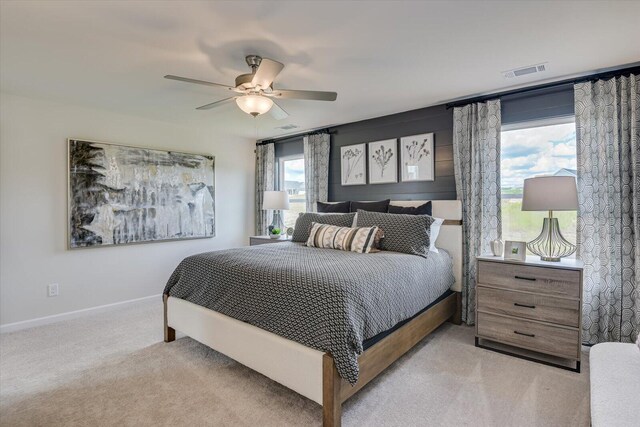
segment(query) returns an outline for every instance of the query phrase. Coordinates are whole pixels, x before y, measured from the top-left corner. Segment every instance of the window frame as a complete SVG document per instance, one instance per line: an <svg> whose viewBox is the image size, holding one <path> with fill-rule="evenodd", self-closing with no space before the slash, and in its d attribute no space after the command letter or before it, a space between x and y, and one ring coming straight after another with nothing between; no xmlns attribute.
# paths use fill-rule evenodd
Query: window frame
<svg viewBox="0 0 640 427"><path fill-rule="evenodd" d="M304 160L304 154L292 154L294 155L282 156L278 158L278 190L285 191L284 169L284 164L286 161L299 160ZM305 173L306 175L306 170Z"/></svg>
<svg viewBox="0 0 640 427"><path fill-rule="evenodd" d="M501 134L504 132L550 126L574 123L575 125L575 114L565 115L524 121L502 125L500 130ZM500 172L502 176L502 144L501 142L500 167ZM504 232L504 220L501 226L502 228L501 233L503 241L505 239ZM501 184L500 190L501 198L501 204L503 203L502 192L502 181ZM527 250L527 255L534 255L531 253ZM573 253L571 257L576 256ZM576 161L577 159L577 151L576 153ZM542 222L539 226L542 227Z"/></svg>
<svg viewBox="0 0 640 427"><path fill-rule="evenodd" d="M278 168L277 175L278 179L277 185L277 189L281 191L286 191L285 184L284 173L285 175L285 162L289 161L300 160L304 160L304 153L296 154L278 157ZM287 213L283 211L282 214L282 220L284 223ZM306 175L305 177L305 185L306 183ZM306 213L306 205L304 210ZM305 170L305 176L306 174L306 168Z"/></svg>

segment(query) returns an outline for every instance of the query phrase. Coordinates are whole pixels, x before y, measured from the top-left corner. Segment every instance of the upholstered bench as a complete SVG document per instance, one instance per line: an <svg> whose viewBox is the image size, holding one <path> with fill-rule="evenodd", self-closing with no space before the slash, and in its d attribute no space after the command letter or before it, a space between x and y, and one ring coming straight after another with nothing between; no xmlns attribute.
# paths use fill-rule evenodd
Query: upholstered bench
<svg viewBox="0 0 640 427"><path fill-rule="evenodd" d="M593 427L624 426L640 426L640 349L637 344L617 343L601 343L592 347L590 351L591 417L591 423Z"/></svg>

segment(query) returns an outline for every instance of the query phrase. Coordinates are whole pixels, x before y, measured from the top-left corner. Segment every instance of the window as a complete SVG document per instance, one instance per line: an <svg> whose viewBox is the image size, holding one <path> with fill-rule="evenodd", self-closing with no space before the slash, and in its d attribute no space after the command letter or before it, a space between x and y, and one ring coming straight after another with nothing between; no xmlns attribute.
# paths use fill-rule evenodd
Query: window
<svg viewBox="0 0 640 427"><path fill-rule="evenodd" d="M548 216L547 212L521 212L523 182L525 178L544 175L565 175L576 176L576 141L575 122L573 116L562 120L530 123L516 127L504 126L501 135L501 157L502 239L529 242L539 235L544 218ZM561 231L566 239L575 244L576 240L576 211L571 211L553 212L558 219Z"/></svg>
<svg viewBox="0 0 640 427"><path fill-rule="evenodd" d="M280 189L289 192L290 209L283 212L283 220L285 227L294 227L299 214L306 211L305 192L305 184L304 159L302 155L287 157L283 157L279 159L279 167L280 175L279 179L280 185Z"/></svg>

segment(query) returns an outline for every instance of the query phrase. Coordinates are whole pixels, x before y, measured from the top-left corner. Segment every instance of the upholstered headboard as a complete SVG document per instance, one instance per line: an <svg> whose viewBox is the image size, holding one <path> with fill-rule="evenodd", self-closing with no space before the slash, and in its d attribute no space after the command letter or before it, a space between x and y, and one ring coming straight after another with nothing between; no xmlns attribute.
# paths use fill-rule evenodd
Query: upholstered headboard
<svg viewBox="0 0 640 427"><path fill-rule="evenodd" d="M462 268L462 209L461 202L457 200L432 200L432 213L434 217L441 218L446 220L441 228L440 233L436 242L436 246L444 249L451 254L453 261L453 270L455 282L451 289L460 292L461 290ZM417 200L413 201L390 201L391 205L407 207L413 207L421 205L427 202L427 200Z"/></svg>

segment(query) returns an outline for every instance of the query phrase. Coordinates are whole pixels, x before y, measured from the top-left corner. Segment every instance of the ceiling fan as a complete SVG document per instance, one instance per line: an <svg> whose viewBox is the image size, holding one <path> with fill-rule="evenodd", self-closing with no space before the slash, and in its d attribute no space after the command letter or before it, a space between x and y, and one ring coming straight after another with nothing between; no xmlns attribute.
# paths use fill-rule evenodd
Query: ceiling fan
<svg viewBox="0 0 640 427"><path fill-rule="evenodd" d="M288 113L277 104L273 99L295 99L329 101L336 101L337 93L333 92L276 89L273 88L273 81L284 67L282 63L255 55L248 55L245 59L252 71L251 73L239 75L235 80L235 87L172 75L163 76L168 79L222 88L237 94L231 97L198 107L197 110L205 110L220 106L234 100L241 110L255 117L270 111L273 117L279 120L288 117Z"/></svg>

